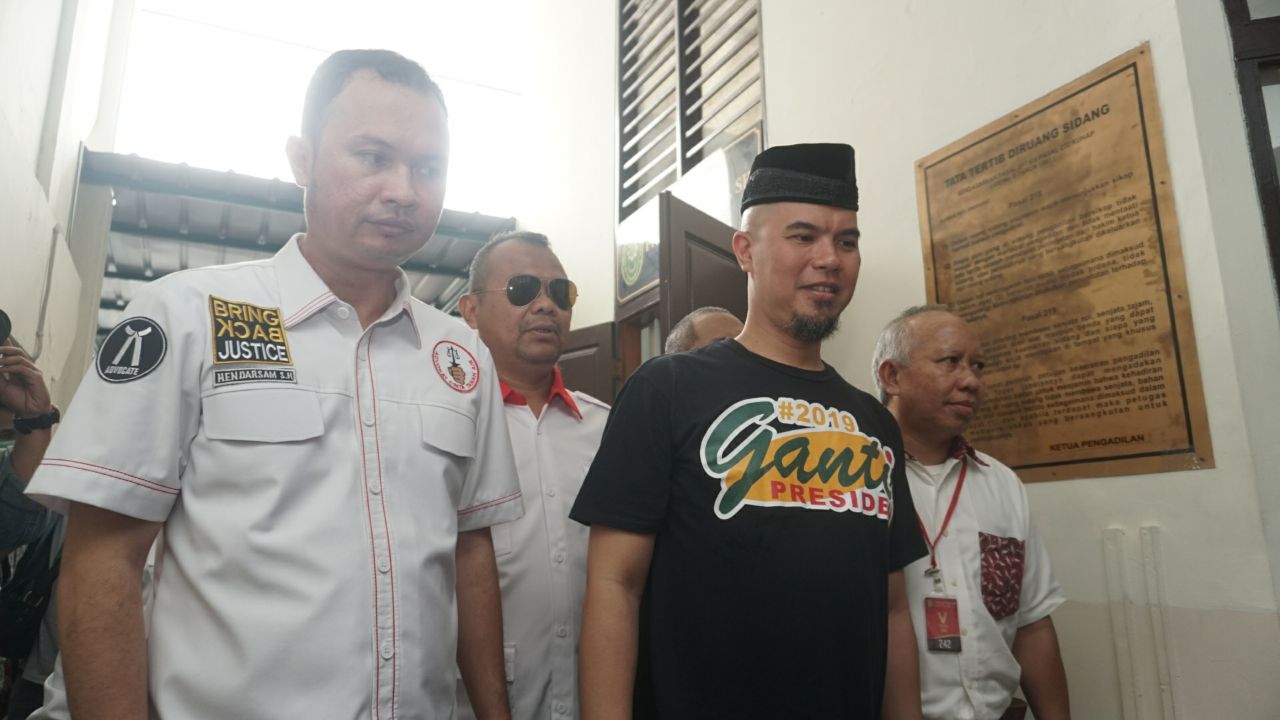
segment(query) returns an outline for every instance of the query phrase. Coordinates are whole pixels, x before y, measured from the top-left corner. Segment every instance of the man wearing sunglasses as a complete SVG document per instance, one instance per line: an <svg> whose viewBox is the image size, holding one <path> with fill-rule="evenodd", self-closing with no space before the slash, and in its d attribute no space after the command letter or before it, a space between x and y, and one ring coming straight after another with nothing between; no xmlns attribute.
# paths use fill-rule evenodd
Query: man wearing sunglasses
<svg viewBox="0 0 1280 720"><path fill-rule="evenodd" d="M29 492L70 506L58 612L70 713L76 718L448 718L454 714L456 669L460 669L482 718L509 718L502 668L500 600L489 527L521 516L520 496L492 360L472 331L410 295L410 280L399 267L431 238L442 211L449 152L448 118L440 90L419 65L391 51L357 50L336 52L319 65L306 94L301 135L288 140L287 155L304 197L306 228L267 260L169 274L141 289L119 325L107 335ZM160 537L150 618L145 623L140 584L148 548Z"/></svg>
<svg viewBox="0 0 1280 720"><path fill-rule="evenodd" d="M566 390L557 363L569 330L576 290L544 236L530 231L499 234L477 253L470 270L471 292L461 299L460 307L467 324L476 329L495 359L525 508L525 517L492 528L502 596L508 693L514 718L578 718L577 646L586 568L587 528L570 521L568 514L599 443L608 414L608 405L581 392ZM460 717L473 717L460 685Z"/></svg>
<svg viewBox="0 0 1280 720"><path fill-rule="evenodd" d="M849 384L821 359L821 345L852 298L861 263L852 149L845 144L771 147L756 158L742 197L743 228L732 237L737 261L750 278L745 328L736 338L651 360L627 380L571 516L591 526L581 657L584 720L611 718L705 718L872 719L921 717L914 640L901 569L925 553L904 474L902 440L891 414L873 397Z"/></svg>

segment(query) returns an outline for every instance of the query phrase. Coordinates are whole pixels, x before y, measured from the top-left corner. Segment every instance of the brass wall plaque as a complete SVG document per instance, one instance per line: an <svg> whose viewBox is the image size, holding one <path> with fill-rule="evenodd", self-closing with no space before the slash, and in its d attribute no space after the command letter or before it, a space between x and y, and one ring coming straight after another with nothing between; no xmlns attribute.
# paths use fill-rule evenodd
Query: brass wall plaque
<svg viewBox="0 0 1280 720"><path fill-rule="evenodd" d="M977 328L988 356L986 405L967 435L972 443L1018 470L1024 480L1065 479L1212 467L1213 458L1149 47L1144 45L916 163L926 280L930 300L948 304Z"/></svg>

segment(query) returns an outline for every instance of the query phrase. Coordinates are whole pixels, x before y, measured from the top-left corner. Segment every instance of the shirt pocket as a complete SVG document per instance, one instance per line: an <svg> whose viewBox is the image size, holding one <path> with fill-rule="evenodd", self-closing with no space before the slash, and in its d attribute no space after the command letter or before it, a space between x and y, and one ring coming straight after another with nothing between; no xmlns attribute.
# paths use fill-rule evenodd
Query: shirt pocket
<svg viewBox="0 0 1280 720"><path fill-rule="evenodd" d="M318 398L310 391L290 389L256 389L249 391L228 392L206 396L202 400L203 429L206 437L216 440L268 443L295 442L320 437L324 431L324 423Z"/></svg>
<svg viewBox="0 0 1280 720"><path fill-rule="evenodd" d="M408 473L426 481L413 483L415 494L410 497L414 507L436 507L441 502L448 502L450 507L458 508L463 496L463 488L476 454L476 429L474 420L459 410L441 405L419 405L418 410L420 422L420 442L416 445L418 453L404 458L404 469ZM441 489L445 492L444 497L435 493ZM419 489L426 494L420 496L416 494ZM428 457L420 456L424 449Z"/></svg>
<svg viewBox="0 0 1280 720"><path fill-rule="evenodd" d="M1015 614L1019 609L1025 562L1025 541L979 532L981 559L981 587L984 604L993 618L1000 620Z"/></svg>
<svg viewBox="0 0 1280 720"><path fill-rule="evenodd" d="M421 423L421 439L424 444L450 455L461 458L475 458L476 432L474 419L454 409L437 405L424 405L419 408Z"/></svg>

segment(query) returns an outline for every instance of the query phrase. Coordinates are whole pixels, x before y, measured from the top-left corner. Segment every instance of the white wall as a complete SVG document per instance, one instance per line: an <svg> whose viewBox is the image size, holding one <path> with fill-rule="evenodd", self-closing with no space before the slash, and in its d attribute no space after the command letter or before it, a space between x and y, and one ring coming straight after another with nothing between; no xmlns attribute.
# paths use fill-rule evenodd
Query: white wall
<svg viewBox="0 0 1280 720"><path fill-rule="evenodd" d="M1218 468L1206 471L1038 484L1029 489L1037 518L1070 601L1057 614L1078 718L1119 718L1126 706L1143 718L1161 717L1158 660L1166 659L1173 679L1170 697L1179 718L1280 718L1280 635L1274 582L1280 580L1280 459L1280 384L1274 380L1280 328L1221 5L1212 0L1077 0L1071 3L803 0L762 0L768 138L772 144L819 140L847 141L857 146L863 205L864 266L860 289L826 355L851 380L865 386L874 334L897 310L925 299L914 178L914 161L1146 40L1151 43ZM53 229L69 225L75 150L86 137L110 150L109 116L96 111L117 100L122 15L132 10L131 0L0 0L0 249L5 275L0 298L24 344L32 347ZM534 0L528 9L526 98L510 125L537 152L525 166L496 169L520 175L527 190L514 213L523 227L547 233L581 292L575 328L613 319L616 4L594 0ZM88 356L74 339L91 333L99 260L61 241L55 246L52 296L42 363L64 405ZM52 143L45 178L37 172L42 148ZM50 88L65 91L49 121ZM1116 654L1117 639L1131 644L1129 657ZM81 207L107 212L102 197ZM118 22L112 27L103 5L114 5ZM1158 527L1144 547L1143 526ZM1162 582L1148 588L1146 569Z"/></svg>
<svg viewBox="0 0 1280 720"><path fill-rule="evenodd" d="M1145 41L1151 43L1217 467L1212 470L1037 484L1029 488L1033 508L1069 600L1057 615L1077 718L1163 717L1162 705L1170 701L1178 718L1280 718L1280 629L1273 581L1280 488L1275 488L1280 417L1274 370L1280 351L1280 330L1221 3L1208 0L1077 0L1071 3L794 0L762 0L768 136L772 144L827 140L848 142L857 147L864 257L861 282L840 334L827 345L826 357L857 385L869 385L868 364L877 332L898 310L925 300L913 162ZM1162 697L1157 670L1166 662L1173 684ZM1144 548L1142 527L1153 526Z"/></svg>
<svg viewBox="0 0 1280 720"><path fill-rule="evenodd" d="M50 253L55 223L43 184L37 176L37 160L44 129L45 110L49 97L62 9L62 3L33 0L10 0L0 4L0 173L0 229L0 256L3 260L4 275L0 287L0 309L4 309L13 321L15 337L27 347L34 345L36 314Z"/></svg>
<svg viewBox="0 0 1280 720"><path fill-rule="evenodd" d="M5 0L0 3L0 229L0 251L4 272L0 288L0 305L12 318L15 337L34 355L45 374L56 404L65 407L88 361L95 324L98 288L101 282L101 252L68 243L81 143L94 136L104 95L102 87L115 87L107 73L118 69L123 46L116 41L128 22L113 24L113 11L127 21L133 1L73 0ZM109 133L100 137L96 149L109 149ZM42 315L42 298L49 297ZM95 265L87 256L99 257Z"/></svg>
<svg viewBox="0 0 1280 720"><path fill-rule="evenodd" d="M13 153L24 160L23 165L29 174L34 174L36 155L41 137L45 106L48 98L61 10L61 2L29 0L6 0L0 4L0 77L0 123L7 131L6 142L0 147L11 148Z"/></svg>
<svg viewBox="0 0 1280 720"><path fill-rule="evenodd" d="M526 70L524 107L520 115L511 117L510 132L520 132L533 151L527 166L503 169L523 175L526 191L513 212L521 228L547 234L569 277L579 286L579 303L574 307L573 328L613 321L614 297L613 262L615 206L615 157L616 4L597 0L533 0L527 10L530 20L525 38Z"/></svg>

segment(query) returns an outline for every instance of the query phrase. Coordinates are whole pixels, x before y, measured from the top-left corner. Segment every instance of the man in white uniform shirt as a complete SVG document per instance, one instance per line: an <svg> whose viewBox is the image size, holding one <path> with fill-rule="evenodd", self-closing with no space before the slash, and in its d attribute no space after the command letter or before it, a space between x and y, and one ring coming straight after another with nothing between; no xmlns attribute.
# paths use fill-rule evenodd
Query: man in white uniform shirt
<svg viewBox="0 0 1280 720"><path fill-rule="evenodd" d="M979 408L985 392L982 375L984 361L980 342L969 324L940 305L910 308L887 326L877 343L872 371L883 400L900 424L908 457L907 474L923 534L932 553L905 568L906 583L918 644L924 717L939 720L1018 718L1025 709L1012 696L1020 684L1037 720L1057 720L1069 717L1067 684L1051 613L1065 600L1050 568L1048 555L1032 528L1026 493L1019 478L1005 465L968 445L963 436Z"/></svg>
<svg viewBox="0 0 1280 720"><path fill-rule="evenodd" d="M500 604L489 527L521 516L520 495L490 355L465 326L413 298L401 264L430 239L442 209L449 149L446 111L439 90L420 67L393 52L340 51L321 63L307 92L301 137L290 138L287 150L297 183L304 188L307 227L269 260L173 273L146 286L106 338L28 492L70 510L58 608L70 712L77 718L446 718L454 713L455 667L460 667L483 718L509 718L502 675ZM145 635L140 580L147 551L160 536L149 630Z"/></svg>
<svg viewBox="0 0 1280 720"><path fill-rule="evenodd" d="M468 324L476 328L492 354L498 372L526 513L521 519L495 526L492 531L502 593L507 680L513 718L518 720L578 718L577 650L581 607L585 584L587 529L567 516L597 449L609 413L608 405L584 393L566 390L557 363L568 334L576 291L544 235L524 231L500 234L478 252L470 270L471 291L459 305ZM468 717L466 703L460 702L463 718Z"/></svg>

